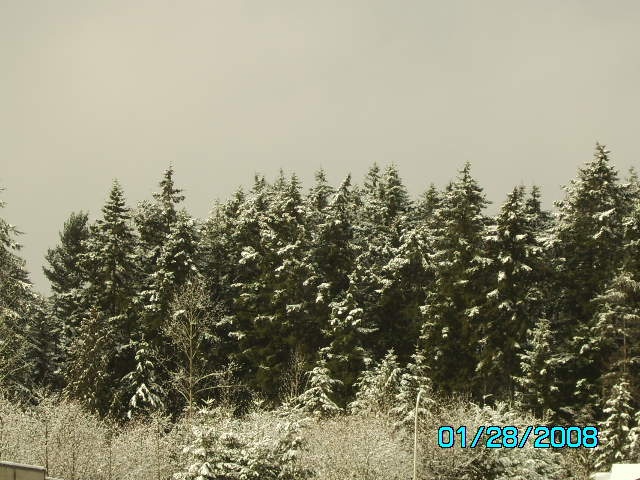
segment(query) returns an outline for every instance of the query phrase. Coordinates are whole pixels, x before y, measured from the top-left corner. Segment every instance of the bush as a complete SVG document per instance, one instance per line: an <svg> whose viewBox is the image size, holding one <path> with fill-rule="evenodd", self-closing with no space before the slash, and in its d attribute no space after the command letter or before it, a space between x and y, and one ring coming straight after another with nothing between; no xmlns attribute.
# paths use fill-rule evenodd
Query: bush
<svg viewBox="0 0 640 480"><path fill-rule="evenodd" d="M234 479L287 480L302 479L308 476L308 472L299 466L298 459L303 442L299 432L299 424L295 421L279 418L274 413L262 412L251 413L241 419L234 418L228 409L205 407L195 417L188 443L183 449L182 470L173 476L178 480L229 480Z"/></svg>
<svg viewBox="0 0 640 480"><path fill-rule="evenodd" d="M181 437L179 428L171 428L165 419L158 417L121 426L117 426L101 420L86 411L77 403L49 397L43 399L37 407L25 408L0 398L0 460L47 466L49 475L67 480L93 479L98 480L148 480L169 479L178 468L175 447Z"/></svg>
<svg viewBox="0 0 640 480"><path fill-rule="evenodd" d="M455 429L463 425L467 427L467 442L470 444L479 426L516 426L522 433L527 425L539 425L541 421L532 416L520 413L503 402L493 407L487 406L481 407L472 403L459 400L440 401L435 412L421 419L419 437L420 479L464 480L565 480L586 478L583 473L572 469L566 454L554 449L539 449L533 448L531 439L524 448L506 448L490 449L480 446L473 448L460 448L457 435L454 447L445 449L437 446L437 434L439 426L450 425Z"/></svg>
<svg viewBox="0 0 640 480"><path fill-rule="evenodd" d="M383 415L372 413L358 415L340 416L320 421L311 421L305 434L308 441L308 449L302 454L302 462L305 467L315 473L318 480L343 480L347 479L370 480L405 480L411 478L412 459L410 450L402 438L402 434L394 429L392 419Z"/></svg>

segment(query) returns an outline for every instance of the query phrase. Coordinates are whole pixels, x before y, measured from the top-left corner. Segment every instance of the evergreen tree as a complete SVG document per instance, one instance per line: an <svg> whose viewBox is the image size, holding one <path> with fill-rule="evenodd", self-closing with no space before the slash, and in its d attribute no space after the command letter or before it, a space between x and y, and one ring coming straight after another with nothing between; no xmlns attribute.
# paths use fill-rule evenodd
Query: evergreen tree
<svg viewBox="0 0 640 480"><path fill-rule="evenodd" d="M42 269L50 282L53 293L51 297L52 307L52 314L56 319L60 333L60 362L66 361L69 345L77 333L82 318L88 307L83 301L82 289L87 278L86 273L82 267L81 260L86 253L86 247L89 236L88 219L88 214L84 212L70 214L69 218L64 224L63 229L60 233L60 243L52 249L48 249L45 258L50 266Z"/></svg>
<svg viewBox="0 0 640 480"><path fill-rule="evenodd" d="M411 345L415 345L419 339L421 323L421 307L425 302L427 293L431 286L434 278L434 270L429 257L429 226L422 221L412 226L405 227L400 237L400 244L393 249L389 260L380 270L379 275L380 287L377 292L379 295L377 312L380 320L376 326L377 330L373 335L373 350L377 357L381 351L393 349L402 361L408 360L411 350Z"/></svg>
<svg viewBox="0 0 640 480"><path fill-rule="evenodd" d="M470 391L474 394L485 393L475 373L479 352L478 343L481 338L481 327L487 315L481 311L486 297L491 261L487 256L485 241L488 220L482 212L487 203L481 189L470 173L470 166L467 162L456 181L448 185L434 217L430 246L432 252L429 259L435 268L435 280L422 309L424 320L421 333L422 345L425 350L435 388L447 392Z"/></svg>
<svg viewBox="0 0 640 480"><path fill-rule="evenodd" d="M306 262L312 267L312 275L306 282L313 284L317 290L315 302L323 307L316 314L328 318L328 304L346 290L349 284L349 275L352 271L355 258L355 248L353 244L354 233L353 228L355 202L351 188L351 176L349 175L335 192L320 181L325 177L318 179L319 184L314 187L307 200L309 206L307 218L311 236Z"/></svg>
<svg viewBox="0 0 640 480"><path fill-rule="evenodd" d="M266 193L268 203L257 219L259 242L256 246L246 244L241 253L240 263L247 265L246 280L238 282L234 285L237 289L233 322L238 328L234 334L239 340L243 362L252 370L248 375L252 378L251 382L269 397L274 398L292 352L298 348L305 357L313 356L321 346L321 325L311 312L311 305L315 298L315 293L307 280L312 275L311 266L305 261L310 238L306 228L299 182L295 176L288 182L281 173L280 177ZM264 192L259 191L254 201L260 200Z"/></svg>
<svg viewBox="0 0 640 480"><path fill-rule="evenodd" d="M164 402L165 394L164 388L158 382L156 371L156 355L153 353L152 348L144 339L132 343L132 347L136 348L135 355L135 361L136 365L135 369L127 374L123 379L128 388L134 392L129 401L129 409L127 412L127 418L131 419L138 414L147 414L154 411L163 410L165 406Z"/></svg>
<svg viewBox="0 0 640 480"><path fill-rule="evenodd" d="M204 222L200 232L200 240L197 249L199 253L197 260L197 268L205 278L217 300L223 302L228 309L232 308L234 291L232 285L236 282L238 270L238 261L243 244L239 241L239 217L241 217L241 209L245 208L247 200L245 193L239 188L230 200L224 203L217 202L210 215Z"/></svg>
<svg viewBox="0 0 640 480"><path fill-rule="evenodd" d="M418 406L418 417L425 416L435 404L435 402L432 397L433 394L431 381L428 375L428 370L425 364L425 358L421 353L417 352L413 355L413 362L408 363L407 367L400 377L399 385L395 405L390 411L397 417L397 424L412 427L415 421L416 408L416 404L418 400L418 393L422 392L420 396L420 403Z"/></svg>
<svg viewBox="0 0 640 480"><path fill-rule="evenodd" d="M426 222L431 221L435 212L438 208L440 204L441 196L440 192L434 184L431 184L425 192L424 191L416 203L413 213L413 221Z"/></svg>
<svg viewBox="0 0 640 480"><path fill-rule="evenodd" d="M154 261L160 254L160 249L177 218L177 205L185 199L181 189L177 189L173 179L174 171L171 166L163 173L163 177L159 184L161 190L153 194L154 202L143 202L139 207L135 216L135 220L140 236L140 242L147 255L147 267L152 267Z"/></svg>
<svg viewBox="0 0 640 480"><path fill-rule="evenodd" d="M415 273L407 271L415 268L413 252L406 252L410 257L403 272L398 272L396 267L402 262L394 262L398 249L401 248L403 236L408 225L412 206L405 187L395 166L388 166L381 175L378 166L374 165L367 174L362 191L362 204L355 230L355 241L358 248L358 255L355 262L356 266L351 278L350 289L358 305L364 310L365 314L374 330L368 338L367 346L375 358L381 358L390 349L397 349L397 353L403 361L408 359L411 353L411 332L417 337L417 327L415 319L415 299L411 295L421 289L420 284L423 278L415 278L410 290L400 292L406 285L404 275ZM405 330L409 332L409 338L407 342L398 341L397 333ZM418 271L422 267L418 259Z"/></svg>
<svg viewBox="0 0 640 480"><path fill-rule="evenodd" d="M334 377L340 380L340 386L337 390L337 396L341 403L353 397L353 389L360 373L370 360L370 353L364 346L367 337L374 330L364 316L363 309L357 306L355 299L349 289L343 296L330 304L331 312L328 327L324 330L324 335L330 343L321 349L321 354L327 358L327 365Z"/></svg>
<svg viewBox="0 0 640 480"><path fill-rule="evenodd" d="M86 253L81 256L81 266L88 274L82 293L84 302L89 305L91 310L81 325L77 336L70 348L70 364L67 368L67 392L71 397L83 400L101 415L112 414L119 417L124 414L129 399L121 379L136 367L131 349L126 348L137 329L134 300L139 279L136 257L136 238L130 224L130 216L121 187L118 182L114 181L109 197L102 210L103 215L90 230L90 237L86 244ZM93 355L102 359L91 365ZM95 375L96 385L91 384ZM95 370L100 368L106 368L99 372ZM86 354L88 348L92 355Z"/></svg>
<svg viewBox="0 0 640 480"><path fill-rule="evenodd" d="M301 394L291 402L294 409L311 414L317 417L326 417L335 415L343 411L332 399L334 388L342 382L331 377L330 372L326 365L326 361L322 358L316 362L316 366L307 373L308 377L308 388Z"/></svg>
<svg viewBox="0 0 640 480"><path fill-rule="evenodd" d="M30 336L30 332L41 317L34 319L32 315L38 307L38 297L33 291L25 267L25 262L17 253L22 246L13 238L21 233L13 226L0 217L0 389L11 395L19 395L21 399L29 398L31 389L34 385L34 379L30 377L36 365L37 346ZM0 209L6 204L0 200Z"/></svg>
<svg viewBox="0 0 640 480"><path fill-rule="evenodd" d="M371 369L363 371L356 385L357 391L354 401L350 403L349 407L352 413L356 414L365 412L384 413L389 413L393 406L400 390L400 383L402 371L398 364L397 357L391 349L382 360Z"/></svg>
<svg viewBox="0 0 640 480"><path fill-rule="evenodd" d="M117 331L109 317L93 307L82 320L76 336L70 346L68 362L66 363L64 372L66 381L65 394L70 397L79 400L90 410L104 415L111 411L115 387L118 383L119 378L111 372L115 366L114 343L114 331Z"/></svg>
<svg viewBox="0 0 640 480"><path fill-rule="evenodd" d="M135 215L135 221L140 235L139 250L142 278L141 298L143 323L147 338L154 344L164 344L162 339L157 338L163 319L168 315L168 306L175 291L182 283L193 267L196 244L196 228L194 223L186 212L177 210L178 204L184 200L181 189L176 189L173 178L174 172L171 166L164 173L159 185L161 190L153 194L154 202L141 202Z"/></svg>
<svg viewBox="0 0 640 480"><path fill-rule="evenodd" d="M6 319L19 317L27 306L32 296L31 286L25 267L25 263L23 259L18 256L17 252L21 249L21 245L13 238L17 235L21 233L12 225L0 217L0 312ZM5 203L0 200L0 208L4 207ZM0 188L0 192L4 190Z"/></svg>
<svg viewBox="0 0 640 480"><path fill-rule="evenodd" d="M194 221L184 210L176 213L175 219L159 251L155 261L154 270L147 278L148 289L144 292L147 296L145 308L147 315L147 322L145 322L146 334L155 339L163 321L168 316L169 303L180 286L184 284L187 277L197 270L195 262L197 243L197 229Z"/></svg>
<svg viewBox="0 0 640 480"><path fill-rule="evenodd" d="M514 188L503 205L496 219L496 223L488 240L489 253L495 265L496 275L491 283L493 289L487 295L486 309L488 314L484 323L481 327L481 349L477 370L482 379L484 390L498 395L503 389L510 393L512 389L511 378L521 374L518 357L525 345L527 331L533 327L537 319L542 316L545 297L543 283L547 275L539 231L541 211L537 202L535 189L532 198L526 200L524 186Z"/></svg>
<svg viewBox="0 0 640 480"><path fill-rule="evenodd" d="M558 208L554 225L548 245L555 260L554 297L550 299L553 306L552 328L563 341L556 353L563 364L558 381L562 393L556 410L570 418L576 415L592 417L597 405L597 393L599 369L594 367L602 362L597 351L584 349L590 342L597 303L592 301L601 293L620 265L623 257L623 221L630 208L628 192L619 182L616 170L610 163L608 150L602 145L597 144L594 160L579 170L577 179L564 189L567 193L564 200L556 204Z"/></svg>
<svg viewBox="0 0 640 480"><path fill-rule="evenodd" d="M627 380L623 375L616 384L612 387L610 395L606 402L604 410L606 417L599 435L599 446L597 452L596 468L609 468L612 463L622 463L628 461L631 453L630 448L629 436L632 419L631 396L629 390L629 385Z"/></svg>
<svg viewBox="0 0 640 480"><path fill-rule="evenodd" d="M527 333L527 342L524 352L520 354L522 375L514 379L518 385L515 396L520 407L533 412L538 418L542 418L554 404L555 397L557 396L558 388L555 384L557 365L552 354L554 350L553 334L549 320L545 319L540 319L534 328Z"/></svg>

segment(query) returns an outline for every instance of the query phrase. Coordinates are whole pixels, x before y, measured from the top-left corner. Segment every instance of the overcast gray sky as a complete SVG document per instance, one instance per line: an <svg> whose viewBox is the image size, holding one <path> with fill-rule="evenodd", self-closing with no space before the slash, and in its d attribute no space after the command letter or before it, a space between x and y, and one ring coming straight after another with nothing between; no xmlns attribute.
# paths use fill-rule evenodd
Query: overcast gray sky
<svg viewBox="0 0 640 480"><path fill-rule="evenodd" d="M58 1L0 0L0 183L7 206L0 214L23 231L23 253L37 290L50 291L41 270L46 249L55 245L63 223L72 211L84 209L95 219L115 177L121 181L131 205L151 195L169 162L175 166L177 183L186 190L188 209L203 218L216 198L224 199L239 185L249 185L255 171L272 178L280 168L296 172L309 187L315 170L323 166L334 184L351 171L358 182L372 162L397 164L411 194L418 195L431 181L442 187L468 159L490 200L499 204L515 183L540 184L547 206L562 196L561 186L573 178L579 165L591 159L596 140L607 144L621 173L638 162L640 98L640 1L454 1L327 0L315 1Z"/></svg>

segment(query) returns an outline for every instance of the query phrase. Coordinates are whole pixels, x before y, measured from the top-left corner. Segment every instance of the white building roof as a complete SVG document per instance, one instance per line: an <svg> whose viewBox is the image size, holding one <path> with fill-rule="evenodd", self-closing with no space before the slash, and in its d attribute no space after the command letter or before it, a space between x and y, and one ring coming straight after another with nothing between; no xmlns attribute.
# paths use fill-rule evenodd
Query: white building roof
<svg viewBox="0 0 640 480"><path fill-rule="evenodd" d="M611 475L609 480L640 480L640 464L613 464L612 466Z"/></svg>
<svg viewBox="0 0 640 480"><path fill-rule="evenodd" d="M609 472L603 472L599 473L595 473L590 476L591 479L594 480L610 480L611 473Z"/></svg>

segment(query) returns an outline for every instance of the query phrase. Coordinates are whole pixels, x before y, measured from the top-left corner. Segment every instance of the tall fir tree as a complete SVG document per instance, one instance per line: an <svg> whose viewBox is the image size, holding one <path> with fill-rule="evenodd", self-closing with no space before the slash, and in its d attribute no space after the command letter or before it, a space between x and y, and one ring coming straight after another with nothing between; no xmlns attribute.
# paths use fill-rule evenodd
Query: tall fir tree
<svg viewBox="0 0 640 480"><path fill-rule="evenodd" d="M551 314L552 328L563 341L556 354L563 365L559 372L558 384L562 392L560 403L556 409L565 420L580 417L586 419L592 418L597 407L597 386L600 373L594 366L600 362L597 352L584 350L585 345L589 345L596 305L593 300L601 293L621 263L623 254L623 221L630 208L629 196L623 185L619 184L617 172L611 164L608 151L603 145L597 144L594 159L579 170L577 178L566 188L566 198L556 204L558 208L553 228L547 244L554 259L553 290L556 294L548 300L554 306Z"/></svg>
<svg viewBox="0 0 640 480"><path fill-rule="evenodd" d="M82 400L102 415L110 414L121 416L126 410L129 399L121 379L135 368L134 357L128 345L138 326L135 311L136 288L139 283L139 267L136 256L137 240L131 224L130 210L126 205L124 194L118 182L114 181L109 197L102 210L103 216L90 228L90 236L86 244L86 253L81 256L81 266L88 274L82 293L85 303L90 306L71 349L69 364L66 370L68 395ZM93 355L103 359L95 365L88 365ZM95 368L105 368L97 375ZM88 355L86 348L91 348L92 355ZM96 341L95 345L84 344ZM96 382L91 381L95 373Z"/></svg>
<svg viewBox="0 0 640 480"><path fill-rule="evenodd" d="M527 331L533 328L537 320L543 316L545 294L544 282L548 275L541 242L542 232L538 229L542 223L540 206L536 201L536 190L531 198L526 199L524 187L518 186L510 193L501 208L488 240L488 250L494 265L494 278L490 284L493 289L488 293L485 307L487 314L481 328L481 348L477 370L482 379L483 389L500 398L504 392L509 396L513 391L512 378L521 375L518 356L525 348Z"/></svg>
<svg viewBox="0 0 640 480"><path fill-rule="evenodd" d="M549 413L554 414L552 407L557 404L558 388L555 384L558 366L553 355L555 348L554 336L548 319L540 319L535 327L527 332L527 340L523 353L519 353L520 361L521 375L515 377L516 384L515 399L520 408L531 412L539 418L545 417Z"/></svg>
<svg viewBox="0 0 640 480"><path fill-rule="evenodd" d="M429 373L425 363L425 357L421 353L417 352L413 355L413 361L408 363L406 368L400 378L395 405L390 411L397 419L396 424L411 428L415 422L416 410L419 418L429 413L429 412L435 404L433 397L432 383L429 377ZM420 401L418 404L418 395Z"/></svg>
<svg viewBox="0 0 640 480"><path fill-rule="evenodd" d="M234 333L239 340L244 363L251 369L252 383L271 399L277 396L280 383L293 351L298 348L305 357L313 356L321 345L321 327L310 313L310 303L315 297L312 289L306 281L311 275L310 267L305 261L309 238L305 224L305 217L299 182L294 175L289 181L282 174L266 192L258 191L257 201L265 192L267 205L257 223L259 239L258 250L250 245L246 245L241 253L242 262L258 268L250 267L248 281L236 283L237 293L233 322L240 328Z"/></svg>
<svg viewBox="0 0 640 480"><path fill-rule="evenodd" d="M421 334L422 343L435 388L448 393L468 391L478 396L486 393L476 374L482 325L486 318L486 313L482 311L488 291L491 261L487 256L485 241L488 221L483 212L487 202L481 188L471 175L470 166L467 162L456 180L447 186L440 205L434 216L430 245L430 262L435 266L435 281L426 298L425 304L421 310L424 317Z"/></svg>
<svg viewBox="0 0 640 480"><path fill-rule="evenodd" d="M4 219L0 217L0 388L5 394L25 400L30 398L32 389L43 376L42 368L47 359L45 351L39 350L42 346L34 336L37 332L37 328L43 319L42 313L42 301L33 290L25 266L25 261L17 254L22 247L15 239L21 233ZM49 332L49 338L55 342L56 331L52 328ZM0 200L0 209L6 205Z"/></svg>
<svg viewBox="0 0 640 480"><path fill-rule="evenodd" d="M147 338L153 343L162 343L157 337L163 319L167 316L169 304L174 293L186 276L185 270L190 269L195 248L195 226L184 211L179 212L177 206L185 199L181 189L175 188L173 167L169 167L164 173L159 185L160 191L153 194L154 202L142 202L135 213L134 218L139 234L139 254L142 286L140 295L141 311ZM168 258L181 252L190 257L182 262ZM170 240L174 245L166 246Z"/></svg>
<svg viewBox="0 0 640 480"><path fill-rule="evenodd" d="M51 285L52 293L50 300L52 304L51 314L55 317L60 334L59 353L59 362L65 363L68 353L68 349L77 332L83 317L88 307L85 303L86 298L82 294L84 284L88 279L86 273L81 264L81 259L86 253L86 247L89 236L88 213L84 212L77 213L73 212L64 224L63 229L60 233L60 243L55 247L48 250L45 258L50 266L42 268Z"/></svg>
<svg viewBox="0 0 640 480"><path fill-rule="evenodd" d="M600 469L608 468L614 463L625 463L630 460L631 452L630 432L633 419L633 411L631 405L631 396L627 379L623 374L612 387L603 411L606 416L599 434L599 446L597 452L596 467Z"/></svg>

